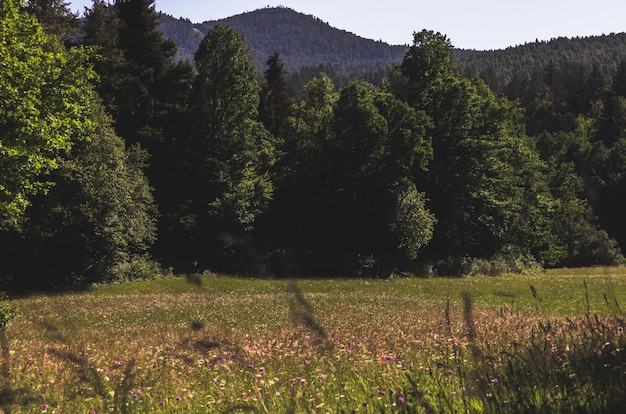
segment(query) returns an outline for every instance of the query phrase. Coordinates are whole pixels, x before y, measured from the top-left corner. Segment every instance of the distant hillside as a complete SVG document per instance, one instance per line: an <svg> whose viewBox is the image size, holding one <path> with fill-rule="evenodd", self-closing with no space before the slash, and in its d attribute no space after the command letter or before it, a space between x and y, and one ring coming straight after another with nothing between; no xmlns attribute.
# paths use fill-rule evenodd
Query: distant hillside
<svg viewBox="0 0 626 414"><path fill-rule="evenodd" d="M539 41L501 50L477 52L464 56L457 56L461 73L468 77L481 76L491 84L495 83L501 86L508 84L514 76L527 76L531 78L550 64L558 66L569 64L574 64L597 69L604 75L611 76L622 61L626 61L626 33L599 36L568 38L558 38L548 41Z"/></svg>
<svg viewBox="0 0 626 414"><path fill-rule="evenodd" d="M193 60L193 56L201 40L212 27L218 24L231 27L246 37L248 45L256 56L256 66L264 69L267 56L279 52L287 71L296 71L303 67L316 67L322 64L340 73L376 68L400 61L405 54L406 46L393 46L383 42L365 39L349 32L334 28L316 17L302 14L288 8L264 8L224 19L196 24L187 19L176 19L170 16L162 15L161 29L166 37L172 38L179 47L179 58Z"/></svg>

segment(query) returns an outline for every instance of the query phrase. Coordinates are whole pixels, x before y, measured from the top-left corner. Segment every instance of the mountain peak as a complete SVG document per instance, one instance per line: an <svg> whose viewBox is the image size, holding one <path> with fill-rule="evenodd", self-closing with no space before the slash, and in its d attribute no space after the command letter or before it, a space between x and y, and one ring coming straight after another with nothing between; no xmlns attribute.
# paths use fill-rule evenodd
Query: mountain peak
<svg viewBox="0 0 626 414"><path fill-rule="evenodd" d="M256 57L256 66L263 69L267 57L275 52L280 54L286 70L296 71L303 67L317 67L322 64L341 73L375 68L400 61L406 52L406 46L395 46L382 42L363 38L344 30L337 29L316 17L300 13L290 8L281 6L264 8L218 20L194 24L185 19L175 19L164 14L161 19L161 29L166 37L170 37L177 43L179 50L179 58L193 60L193 56L203 36L217 24L231 27L246 38L248 45Z"/></svg>

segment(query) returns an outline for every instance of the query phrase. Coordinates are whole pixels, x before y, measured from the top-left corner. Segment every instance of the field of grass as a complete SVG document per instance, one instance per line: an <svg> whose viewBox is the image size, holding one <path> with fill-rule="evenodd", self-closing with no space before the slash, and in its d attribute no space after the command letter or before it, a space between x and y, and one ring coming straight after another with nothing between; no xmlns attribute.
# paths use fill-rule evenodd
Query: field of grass
<svg viewBox="0 0 626 414"><path fill-rule="evenodd" d="M37 296L12 299L9 303L20 312L7 330L1 348L0 413L61 413L364 412L547 412L616 412L626 404L626 342L622 304L626 305L626 268L598 268L548 271L538 275L447 279L333 280L256 280L208 275L192 280L172 278L102 286L85 293Z"/></svg>

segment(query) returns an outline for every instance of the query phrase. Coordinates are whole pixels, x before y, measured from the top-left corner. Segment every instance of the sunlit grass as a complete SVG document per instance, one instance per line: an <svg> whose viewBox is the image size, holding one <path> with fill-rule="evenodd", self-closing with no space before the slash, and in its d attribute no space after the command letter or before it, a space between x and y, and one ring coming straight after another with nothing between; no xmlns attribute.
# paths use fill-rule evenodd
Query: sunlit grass
<svg viewBox="0 0 626 414"><path fill-rule="evenodd" d="M576 367L586 361L589 365L613 363L609 376L618 388L626 370L620 357L623 335L621 304L626 302L626 270L622 268L549 271L540 275L441 279L398 278L387 280L257 280L207 275L198 279L168 278L96 287L90 292L14 299L10 303L21 310L8 332L8 354L2 353L7 368L0 389L0 411L15 413L48 412L192 413L221 412L387 412L497 412L496 408L529 409L530 400L552 407L562 407L567 398L575 405L585 386L599 397L585 412L597 412L607 405L593 379L562 379L556 372L580 375ZM524 375L543 388L532 395L523 381ZM539 355L544 365L531 367ZM609 375L599 367L598 377ZM535 374L549 378L540 383Z"/></svg>

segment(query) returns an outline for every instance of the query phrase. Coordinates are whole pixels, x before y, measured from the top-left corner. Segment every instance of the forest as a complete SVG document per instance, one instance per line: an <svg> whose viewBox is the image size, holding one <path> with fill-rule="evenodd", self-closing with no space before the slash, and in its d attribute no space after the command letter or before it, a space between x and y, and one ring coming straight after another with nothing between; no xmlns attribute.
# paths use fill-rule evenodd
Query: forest
<svg viewBox="0 0 626 414"><path fill-rule="evenodd" d="M400 62L382 71L379 82L365 82L356 76L338 86L328 74L319 73L296 95L289 92L289 74L278 52L267 55L264 70L256 69L244 37L231 27L216 24L203 36L192 62L178 59L175 41L163 36L154 0L96 0L80 21L62 0L29 0L22 6L13 0L0 0L0 56L0 248L4 254L0 270L0 289L10 291L58 290L169 273L199 274L213 272L260 277L387 277L393 274L450 276L533 272L543 268L624 264L621 246L626 245L626 220L621 210L626 197L626 62L614 60L605 72L588 60L549 60L530 71L498 72L499 66L480 62L473 69L461 68L447 36L428 30L417 31Z"/></svg>

